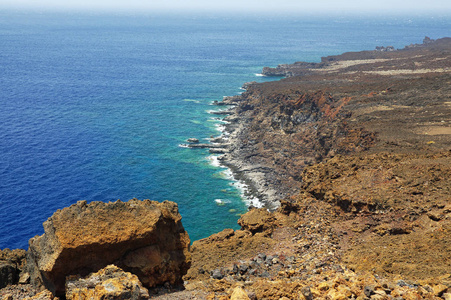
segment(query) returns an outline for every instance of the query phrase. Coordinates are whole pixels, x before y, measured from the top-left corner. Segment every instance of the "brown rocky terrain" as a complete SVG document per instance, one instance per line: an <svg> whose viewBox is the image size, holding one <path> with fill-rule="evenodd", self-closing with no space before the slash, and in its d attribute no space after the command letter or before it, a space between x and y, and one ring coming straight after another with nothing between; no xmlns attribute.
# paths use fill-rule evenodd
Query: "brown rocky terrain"
<svg viewBox="0 0 451 300"><path fill-rule="evenodd" d="M211 291L217 296L223 294L230 295L237 282L241 282L249 293L259 299L299 298L303 288L310 287L315 297L333 299L357 298L388 299L396 298L415 299L440 297L449 299L449 292L433 293L451 284L451 108L451 39L447 38L390 52L368 51L324 58L320 64L299 63L282 66L290 77L274 82L247 85L247 91L240 96L225 99L226 103L236 105L230 110L236 113L227 117L229 134L222 142L231 144L221 159L237 173L239 178L250 184L273 213L262 212L253 218L255 231L246 225L247 214L240 221L243 230L234 232L229 230L193 244L193 265L186 278ZM367 289L375 286L386 290L375 294ZM276 209L280 200L283 206ZM277 263L271 263L275 255ZM246 272L240 268L247 265ZM268 262L262 257L271 257ZM341 284L335 281L346 280Z"/></svg>
<svg viewBox="0 0 451 300"><path fill-rule="evenodd" d="M193 242L190 250L191 266L183 278L185 291L177 291L168 283L149 290L149 297L157 299L444 299L451 300L451 142L451 38L436 40L425 39L424 43L395 51L366 51L323 58L321 63L299 63L263 70L268 74L290 76L276 82L246 84L246 90L241 96L229 97L216 104L231 107L223 114L229 123L225 135L212 140L212 151L222 150L221 161L232 168L238 179L246 181L267 207L251 210L239 219L240 230L226 229L205 239ZM6 299L24 299L28 297L53 297L47 294L39 296L28 284L0 289L0 295ZM95 286L100 289L105 285L99 279L103 271L80 279L82 294L89 292L85 282L98 281ZM115 269L121 278L132 278L134 273L145 283L135 269L120 265L121 258L115 262L126 272ZM64 223L63 210L45 228L53 228L50 224L73 227ZM32 244L48 247L44 237L32 239ZM67 245L84 238L67 234ZM101 270L106 264L81 276ZM165 236L173 236L174 232L167 230ZM116 223L109 222L108 229ZM104 235L102 230L94 235Z"/></svg>

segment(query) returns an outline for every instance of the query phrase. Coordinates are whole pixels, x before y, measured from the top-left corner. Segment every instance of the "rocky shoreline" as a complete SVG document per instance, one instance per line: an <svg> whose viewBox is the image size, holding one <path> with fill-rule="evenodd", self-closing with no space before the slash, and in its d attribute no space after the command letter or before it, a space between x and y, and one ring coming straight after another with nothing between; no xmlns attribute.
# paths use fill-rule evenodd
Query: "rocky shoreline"
<svg viewBox="0 0 451 300"><path fill-rule="evenodd" d="M223 127L224 128L219 136L210 138L210 143L199 143L198 138L191 138L187 139L187 144L181 144L182 147L198 149L209 149L209 153L214 154L220 154L217 159L221 165L230 169L235 180L241 182L245 185L245 198L257 199L250 204L253 207L264 207L271 211L275 211L280 205L280 199L286 198L286 193L282 191L280 187L275 184L268 184L268 182L274 182L275 175L270 168L260 165L256 165L247 161L248 153L245 148L241 146L241 142L244 127L247 122L246 118L236 112L240 103L244 101L241 95L236 96L227 96L221 101L214 101L213 105L228 108L217 111L210 111L209 114L226 116L221 120L225 123ZM245 89L255 83L245 83L242 88Z"/></svg>
<svg viewBox="0 0 451 300"><path fill-rule="evenodd" d="M268 182L274 182L275 175L270 168L260 165L256 165L247 161L248 152L241 145L242 134L244 126L247 122L246 118L237 113L237 109L240 103L245 101L240 94L235 96L225 96L222 101L214 101L212 104L219 107L226 107L217 111L215 110L209 111L210 114L224 116L221 120L224 124L220 135L209 139L210 143L200 143L198 138L191 137L186 140L187 144L182 144L179 146L194 149L208 149L210 154L218 154L218 162L223 166L231 170L233 178L244 186L244 198L254 200L249 202L250 207L264 207L271 211L275 211L280 205L280 199L283 199L286 195L279 186L272 184L268 184ZM243 89L246 89L256 82L252 82L243 84Z"/></svg>
<svg viewBox="0 0 451 300"><path fill-rule="evenodd" d="M269 182L275 182L269 178L275 178L275 175L269 167L262 165L254 164L248 160L250 154L240 143L246 121L242 118L238 117L236 113L233 113L231 118L224 118L228 123L225 127L226 129L228 145L227 151L228 152L218 158L221 164L231 169L235 179L242 181L250 188L250 193L260 201L264 207L271 211L275 211L280 205L280 199L283 199L287 195L273 184L269 184Z"/></svg>

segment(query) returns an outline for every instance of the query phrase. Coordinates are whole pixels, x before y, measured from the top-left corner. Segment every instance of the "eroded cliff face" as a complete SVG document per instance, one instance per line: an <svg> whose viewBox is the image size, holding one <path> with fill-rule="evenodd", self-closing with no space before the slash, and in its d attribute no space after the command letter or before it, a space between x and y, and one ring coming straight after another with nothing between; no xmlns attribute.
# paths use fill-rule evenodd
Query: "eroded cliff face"
<svg viewBox="0 0 451 300"><path fill-rule="evenodd" d="M118 201L113 203L92 202L80 201L76 204L58 211L44 223L44 235L31 238L27 259L27 269L31 276L31 283L38 288L46 288L56 295L64 295L66 276L73 275L85 276L101 269L110 264L114 264L126 271L136 275L146 287L152 287L166 283L176 285L182 282L181 278L187 271L190 265L190 255L188 250L190 242L188 235L182 226L177 204L167 201L160 203L148 200L141 201L134 199L127 202Z"/></svg>
<svg viewBox="0 0 451 300"><path fill-rule="evenodd" d="M336 216L331 223L333 230L340 238L343 262L355 270L370 270L380 275L389 276L399 276L410 279L421 279L446 278L451 268L451 183L449 179L451 175L451 150L438 153L412 153L395 154L389 153L363 154L348 156L339 156L303 170L303 190L319 201L332 205L331 213Z"/></svg>
<svg viewBox="0 0 451 300"><path fill-rule="evenodd" d="M300 172L306 167L338 154L347 154L360 152L369 149L375 142L377 133L371 131L357 124L353 124L349 121L352 115L351 111L346 107L356 96L334 91L323 86L303 87L291 82L278 82L259 85L250 85L238 103L235 115L225 119L231 121L229 128L231 132L232 141L229 152L221 159L227 163L245 173L254 168L260 167L260 172L264 174L264 181L266 185L273 186L278 192L268 197L268 192L263 191L259 195L270 210L274 210L278 207L274 203L290 194L294 194L299 188L301 179ZM261 190L262 184L251 182L256 176L250 176L249 180L251 185L257 185L255 190Z"/></svg>

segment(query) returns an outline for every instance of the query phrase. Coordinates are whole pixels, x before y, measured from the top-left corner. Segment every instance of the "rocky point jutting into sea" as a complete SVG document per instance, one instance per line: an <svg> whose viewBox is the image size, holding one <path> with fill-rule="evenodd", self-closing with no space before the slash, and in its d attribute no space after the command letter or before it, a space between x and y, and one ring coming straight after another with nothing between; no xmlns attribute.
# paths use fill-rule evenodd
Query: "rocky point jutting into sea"
<svg viewBox="0 0 451 300"><path fill-rule="evenodd" d="M286 76L282 81L246 84L243 95L226 98L216 104L229 107L226 113L226 134L203 145L191 139L191 147L205 147L220 155L221 162L230 167L238 179L245 181L262 200L266 208L252 209L238 220L241 230L228 229L193 243L188 251L188 242L175 204L133 200L126 203L105 204L80 202L55 214L45 224L46 234L30 239L30 250L1 251L1 286L0 295L6 299L53 299L54 293L70 299L144 299L150 297L158 299L451 299L451 123L451 39L426 40L399 50L380 46L375 50L324 57L320 63L301 62L264 69L264 74ZM130 218L119 223L122 214ZM30 276L36 290L28 284ZM90 246L79 241L94 241ZM184 290L180 291L182 275ZM101 252L90 252L94 247Z"/></svg>

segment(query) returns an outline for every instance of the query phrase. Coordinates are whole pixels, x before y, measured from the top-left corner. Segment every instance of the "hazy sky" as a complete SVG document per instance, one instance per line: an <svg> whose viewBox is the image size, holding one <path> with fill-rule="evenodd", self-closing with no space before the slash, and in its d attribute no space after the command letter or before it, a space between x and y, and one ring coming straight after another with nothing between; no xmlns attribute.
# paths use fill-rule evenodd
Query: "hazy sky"
<svg viewBox="0 0 451 300"><path fill-rule="evenodd" d="M179 11L185 11L189 10L210 12L214 11L225 12L229 11L256 12L288 12L295 13L338 12L397 13L451 13L451 0L445 0L336 0L225 0L220 1L216 0L0 0L0 7L13 7L50 9L106 10L137 11L156 11L160 10Z"/></svg>

